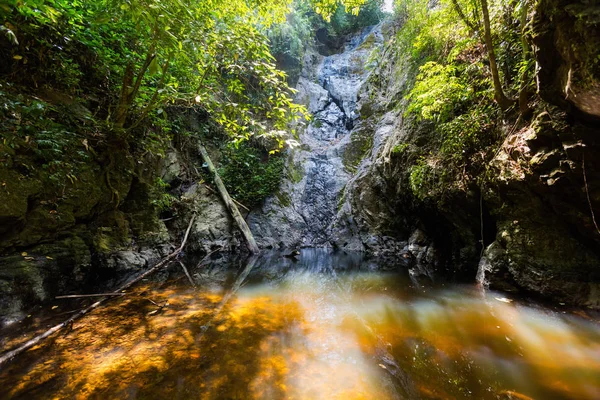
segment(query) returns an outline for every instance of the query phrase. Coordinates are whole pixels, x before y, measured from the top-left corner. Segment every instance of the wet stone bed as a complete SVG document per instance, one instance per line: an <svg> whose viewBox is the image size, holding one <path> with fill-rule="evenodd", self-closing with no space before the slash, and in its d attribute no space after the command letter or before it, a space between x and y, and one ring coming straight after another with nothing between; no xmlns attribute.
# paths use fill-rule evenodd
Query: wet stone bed
<svg viewBox="0 0 600 400"><path fill-rule="evenodd" d="M0 371L0 397L8 399L82 399L86 398L159 399L528 399L600 399L600 324L596 313L552 310L536 304L507 298L504 293L482 292L472 285L420 285L411 281L406 271L394 271L352 255L305 248L296 262L274 252L249 261L205 265L200 269L189 268L195 288L175 265L79 320L72 327L15 359ZM58 307L32 318L25 329L17 323L1 332L3 349L10 349L50 323L68 318L70 309L83 301L57 302Z"/></svg>

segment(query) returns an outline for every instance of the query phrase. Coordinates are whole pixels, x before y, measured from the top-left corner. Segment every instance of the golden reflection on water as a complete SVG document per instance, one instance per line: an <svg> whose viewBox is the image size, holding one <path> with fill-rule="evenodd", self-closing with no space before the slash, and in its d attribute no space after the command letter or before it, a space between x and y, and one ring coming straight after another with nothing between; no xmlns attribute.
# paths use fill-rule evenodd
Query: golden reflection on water
<svg viewBox="0 0 600 400"><path fill-rule="evenodd" d="M0 373L0 382L4 398L35 398L244 399L449 399L453 398L494 399L600 399L600 328L597 321L498 300L498 294L483 295L472 288L430 289L423 293L410 288L398 274L358 273L333 274L293 269L277 281L247 284L222 304L223 294L173 284L164 289L148 284L77 322L72 330L27 353ZM148 298L159 304L168 300L168 306L158 313Z"/></svg>

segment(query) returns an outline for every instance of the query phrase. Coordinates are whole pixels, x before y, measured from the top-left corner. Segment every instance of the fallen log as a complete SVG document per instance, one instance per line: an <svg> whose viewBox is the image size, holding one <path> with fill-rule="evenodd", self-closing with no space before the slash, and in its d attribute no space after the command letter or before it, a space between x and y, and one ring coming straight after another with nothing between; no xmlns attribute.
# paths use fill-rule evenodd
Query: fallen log
<svg viewBox="0 0 600 400"><path fill-rule="evenodd" d="M245 238L247 242L248 249L253 254L259 253L259 249L251 231L228 192L210 158L204 146L199 145L199 149L203 159L213 177L215 184L222 199Z"/></svg>
<svg viewBox="0 0 600 400"><path fill-rule="evenodd" d="M239 206L244 209L248 212L250 212L250 209L249 209L244 205L238 201L234 198L232 198L232 201ZM216 194L216 192L209 186L205 184L203 184L204 187L211 192Z"/></svg>
<svg viewBox="0 0 600 400"><path fill-rule="evenodd" d="M107 300L114 297L110 296L105 296L94 303L78 312L65 321L49 329L43 333L26 342L20 346L3 354L0 358L0 367L18 355L33 347L52 335L66 327L71 326L75 320L77 320L103 304ZM167 264L179 255L185 246L189 236L195 216L194 214L191 219L188 226L181 244L177 249L164 258L154 266L140 275L124 284L113 292L120 292L130 287Z"/></svg>

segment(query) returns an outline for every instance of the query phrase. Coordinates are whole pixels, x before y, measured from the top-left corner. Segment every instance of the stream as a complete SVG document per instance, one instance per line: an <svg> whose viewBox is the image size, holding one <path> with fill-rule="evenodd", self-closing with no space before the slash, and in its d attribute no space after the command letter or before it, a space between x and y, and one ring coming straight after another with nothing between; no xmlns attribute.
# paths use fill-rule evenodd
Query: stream
<svg viewBox="0 0 600 400"><path fill-rule="evenodd" d="M123 399L441 399L600 399L600 326L597 313L546 308L534 302L507 298L506 294L483 292L472 285L414 282L406 270L381 265L360 256L322 249L303 249L296 261L274 251L249 260L219 259L197 269L187 260L194 287L176 264L75 323L72 330L60 333L14 360L0 371L1 398L22 399L118 398ZM63 300L0 332L4 349L13 347L92 300Z"/></svg>

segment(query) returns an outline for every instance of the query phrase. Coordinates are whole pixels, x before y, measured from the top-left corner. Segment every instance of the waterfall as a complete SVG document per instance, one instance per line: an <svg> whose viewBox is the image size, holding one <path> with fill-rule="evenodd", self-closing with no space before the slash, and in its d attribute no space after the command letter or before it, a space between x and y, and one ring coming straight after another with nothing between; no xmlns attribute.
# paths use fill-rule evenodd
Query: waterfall
<svg viewBox="0 0 600 400"><path fill-rule="evenodd" d="M382 44L383 38L378 27L371 27L350 38L347 42L343 52L326 57L311 53L307 56L304 70L297 86L297 102L305 104L314 118L299 134L300 147L290 151L287 177L276 195L266 200L262 208L250 214L248 222L260 245L264 247L290 247L294 246L325 247L330 246L332 226L345 185L352 176L343 163L344 152L351 139L352 128L360 115L356 108L359 91L368 76L368 71L365 67L368 57L374 47Z"/></svg>

